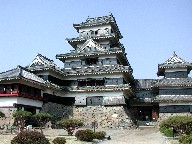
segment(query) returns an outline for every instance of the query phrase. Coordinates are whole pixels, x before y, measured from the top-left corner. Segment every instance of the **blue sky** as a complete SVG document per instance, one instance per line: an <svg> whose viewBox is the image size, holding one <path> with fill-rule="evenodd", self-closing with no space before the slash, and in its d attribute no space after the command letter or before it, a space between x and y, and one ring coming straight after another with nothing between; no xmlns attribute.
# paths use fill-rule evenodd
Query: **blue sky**
<svg viewBox="0 0 192 144"><path fill-rule="evenodd" d="M76 31L73 27L73 23L79 23L85 21L87 17L94 17L108 15L110 11L115 17L123 38L119 41L125 46L128 59L134 71L133 75L136 78L158 78L156 75L158 63L162 63L168 59L173 53L175 51L179 56L187 61L192 62L192 0L109 0L98 0L96 1L84 0L79 1L73 0L5 0L0 0L0 71L5 71L14 68L18 65L25 66L29 64L39 52L40 53L55 61L61 68L63 65L60 61L55 59L55 55L68 52L73 48L64 40L67 38L77 37L78 35Z"/></svg>

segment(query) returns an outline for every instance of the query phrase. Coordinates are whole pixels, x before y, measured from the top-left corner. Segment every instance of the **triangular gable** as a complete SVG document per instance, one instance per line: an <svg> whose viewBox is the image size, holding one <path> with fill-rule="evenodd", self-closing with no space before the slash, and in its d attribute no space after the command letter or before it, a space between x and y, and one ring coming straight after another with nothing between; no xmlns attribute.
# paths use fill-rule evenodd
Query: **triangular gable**
<svg viewBox="0 0 192 144"><path fill-rule="evenodd" d="M40 54L38 54L29 66L29 67L40 66L57 67L56 66L56 64L54 64L53 60L51 60L45 57Z"/></svg>
<svg viewBox="0 0 192 144"><path fill-rule="evenodd" d="M174 52L173 56L171 56L168 60L164 62L164 64L168 64L181 63L188 63L186 61L177 56L175 52Z"/></svg>
<svg viewBox="0 0 192 144"><path fill-rule="evenodd" d="M91 39L89 39L81 46L83 47L81 47L76 50L78 54L79 53L84 52L88 52L101 51L101 52L106 50L100 45L96 42Z"/></svg>

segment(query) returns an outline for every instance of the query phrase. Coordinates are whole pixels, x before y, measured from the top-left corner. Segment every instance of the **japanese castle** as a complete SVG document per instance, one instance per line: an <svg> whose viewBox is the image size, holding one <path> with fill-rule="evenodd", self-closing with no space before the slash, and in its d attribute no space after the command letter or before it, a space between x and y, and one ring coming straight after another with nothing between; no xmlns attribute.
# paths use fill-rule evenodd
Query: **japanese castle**
<svg viewBox="0 0 192 144"><path fill-rule="evenodd" d="M135 121L151 122L163 119L171 115L191 115L192 109L192 78L188 76L192 68L192 63L186 61L181 58L175 53L163 63L158 65L157 76L163 76L159 79L136 79L133 75L133 70L126 56L125 49L119 40L123 38L113 15L111 13L107 16L92 18L87 18L86 21L79 24L72 24L78 33L78 37L74 38L67 38L66 40L72 47L69 53L55 55L57 59L64 63L64 68L59 68L54 62L45 56L37 54L33 61L27 66L17 66L16 68L0 73L0 111L4 112L8 118L15 110L26 110L33 113L46 112L52 114L55 120L65 117L68 118L80 119L84 121L86 127L90 127L95 120L100 128L127 128L133 126Z"/></svg>

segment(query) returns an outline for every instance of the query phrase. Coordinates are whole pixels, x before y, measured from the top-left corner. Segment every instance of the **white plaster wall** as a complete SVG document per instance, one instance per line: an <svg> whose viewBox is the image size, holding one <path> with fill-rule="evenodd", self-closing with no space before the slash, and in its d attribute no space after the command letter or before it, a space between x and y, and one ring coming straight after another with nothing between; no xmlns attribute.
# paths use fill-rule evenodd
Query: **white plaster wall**
<svg viewBox="0 0 192 144"><path fill-rule="evenodd" d="M34 100L20 97L18 97L17 100L17 104L20 104L33 106L38 107L42 107L43 103L42 101Z"/></svg>
<svg viewBox="0 0 192 144"><path fill-rule="evenodd" d="M17 103L17 97L1 97L0 100L0 107L12 107L14 103Z"/></svg>
<svg viewBox="0 0 192 144"><path fill-rule="evenodd" d="M42 107L43 102L41 101L29 99L20 97L3 97L1 98L0 99L0 107L12 107L14 103L18 104L29 105L29 106Z"/></svg>

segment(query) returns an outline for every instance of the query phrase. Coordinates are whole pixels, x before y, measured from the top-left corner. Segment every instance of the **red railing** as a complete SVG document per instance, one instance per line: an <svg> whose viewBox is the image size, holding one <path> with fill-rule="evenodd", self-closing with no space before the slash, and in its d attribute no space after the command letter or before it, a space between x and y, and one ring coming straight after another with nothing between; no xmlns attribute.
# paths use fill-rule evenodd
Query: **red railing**
<svg viewBox="0 0 192 144"><path fill-rule="evenodd" d="M1 91L0 92L0 97L22 97L35 100L43 101L47 101L47 99L40 96L34 95L35 94L30 94L23 92L19 93L19 91L11 91L13 92L9 91L5 91L7 92L5 93Z"/></svg>

